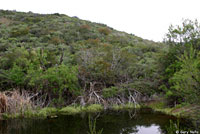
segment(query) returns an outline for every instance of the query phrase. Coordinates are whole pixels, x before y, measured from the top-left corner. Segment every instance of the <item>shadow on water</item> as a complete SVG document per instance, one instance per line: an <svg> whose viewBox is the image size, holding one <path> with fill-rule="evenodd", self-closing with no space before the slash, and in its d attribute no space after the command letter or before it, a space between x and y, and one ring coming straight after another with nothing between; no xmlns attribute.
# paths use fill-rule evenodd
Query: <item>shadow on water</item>
<svg viewBox="0 0 200 134"><path fill-rule="evenodd" d="M154 112L150 109L141 109L133 113L126 111L117 112L109 111L98 114L92 114L90 118L96 119L96 129L99 130L103 129L103 134L137 134L135 133L142 134L155 134L166 133L166 127L170 125L170 120L176 122L177 118L160 113ZM88 114L83 114L79 115L72 115L68 116L60 115L55 119L15 119L3 121L0 121L0 133L3 134L88 134L89 129L88 122L89 122L88 118ZM183 120L180 120L180 126L184 126L184 128L190 128L189 123ZM130 116L134 114L134 116Z"/></svg>

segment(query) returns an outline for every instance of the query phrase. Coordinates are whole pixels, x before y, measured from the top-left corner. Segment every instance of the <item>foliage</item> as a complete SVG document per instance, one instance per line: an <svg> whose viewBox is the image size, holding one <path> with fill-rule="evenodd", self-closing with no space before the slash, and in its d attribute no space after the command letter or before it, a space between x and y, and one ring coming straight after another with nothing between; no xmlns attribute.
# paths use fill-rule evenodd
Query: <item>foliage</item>
<svg viewBox="0 0 200 134"><path fill-rule="evenodd" d="M198 89L193 89L198 87L198 63L199 39L199 25L197 21L193 22L189 20L185 20L182 26L175 27L171 26L167 35L164 43L157 43L143 39L134 35L117 31L105 25L94 23L65 15L53 14L40 14L6 11L0 10L0 82L1 90L8 90L13 88L24 89L31 92L38 92L41 97L47 95L45 105L52 104L58 106L70 104L76 101L80 101L79 96L85 97L85 101L90 100L88 97L92 92L103 99L110 99L117 96L127 97L129 89L133 93L138 92L143 96L150 96L156 93L165 93L172 103L176 101L198 101L185 97L188 92L192 96L199 93ZM181 56L186 53L190 54L190 47L192 46L195 52L195 57L187 59ZM194 69L193 74L188 75L192 68Z"/></svg>
<svg viewBox="0 0 200 134"><path fill-rule="evenodd" d="M176 123L171 120L170 119L170 123L169 126L166 126L166 130L168 134L173 134L177 132L179 133L180 129L180 127L179 123L180 124L178 119L177 122L178 123Z"/></svg>
<svg viewBox="0 0 200 134"><path fill-rule="evenodd" d="M165 41L169 46L169 51L160 59L164 60L163 65L164 72L163 75L163 81L167 88L166 93L167 98L169 103L174 103L174 104L183 102L195 103L199 101L199 70L199 43L200 31L199 33L200 26L198 22L197 21L185 20L182 25L183 26L177 26L176 28L172 26L169 28L169 32L166 37L167 37Z"/></svg>
<svg viewBox="0 0 200 134"><path fill-rule="evenodd" d="M118 88L116 87L112 87L108 88L104 88L103 90L103 93L102 93L105 98L114 97L116 94L117 96L118 90Z"/></svg>
<svg viewBox="0 0 200 134"><path fill-rule="evenodd" d="M29 32L29 28L28 27L23 25L20 25L16 27L13 27L10 33L10 37L17 37L27 35Z"/></svg>
<svg viewBox="0 0 200 134"><path fill-rule="evenodd" d="M85 108L87 109L83 109L87 112L89 112L94 113L99 112L103 110L103 106L102 106L98 104L92 104L94 105L90 105Z"/></svg>
<svg viewBox="0 0 200 134"><path fill-rule="evenodd" d="M57 113L57 109L55 109L57 108L47 107L42 109L38 112L38 116L45 117L46 117L53 114Z"/></svg>
<svg viewBox="0 0 200 134"><path fill-rule="evenodd" d="M185 101L190 102L198 102L200 99L199 97L200 93L200 88L199 90L200 84L200 61L199 52L197 55L197 53L191 46L191 50L188 52L190 53L186 52L184 54L180 59L179 57L179 62L181 62L181 69L174 74L173 77L171 77L169 81L173 85L172 88L180 92L181 96L183 97Z"/></svg>
<svg viewBox="0 0 200 134"><path fill-rule="evenodd" d="M110 34L111 31L107 28L99 28L98 31L103 34L106 35Z"/></svg>
<svg viewBox="0 0 200 134"><path fill-rule="evenodd" d="M81 112L81 108L80 107L69 106L65 107L58 111L62 114L65 114L69 115L76 114Z"/></svg>
<svg viewBox="0 0 200 134"><path fill-rule="evenodd" d="M193 48L195 45L195 49L198 49L199 47L199 39L200 35L199 30L200 32L200 26L197 20L193 21L187 19L183 21L182 26L179 26L175 27L171 25L169 28L169 33L165 35L167 36L165 37L167 37L165 41L166 41L172 45L193 45Z"/></svg>
<svg viewBox="0 0 200 134"><path fill-rule="evenodd" d="M29 70L29 74L28 74L30 78L30 85L36 87L38 86L38 88L52 90L55 92L56 92L60 90L61 93L64 89L67 89L72 92L77 90L77 79L76 75L77 69L74 67L69 67L65 65L60 65L55 67L49 68L44 72L39 71L38 70L38 74L35 74L36 71L37 73L37 70Z"/></svg>

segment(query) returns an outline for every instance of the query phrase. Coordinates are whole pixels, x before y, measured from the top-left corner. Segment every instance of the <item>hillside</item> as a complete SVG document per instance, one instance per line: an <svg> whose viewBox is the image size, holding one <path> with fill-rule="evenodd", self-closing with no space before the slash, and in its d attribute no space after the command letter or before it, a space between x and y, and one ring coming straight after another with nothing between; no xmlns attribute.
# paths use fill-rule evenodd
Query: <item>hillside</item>
<svg viewBox="0 0 200 134"><path fill-rule="evenodd" d="M158 69L160 57L167 49L163 44L152 42L154 41L145 40L137 36L118 31L103 24L94 23L65 15L61 14L39 14L0 10L0 83L1 91L14 90L27 91L31 93L38 93L35 99L43 98L44 106L48 104L57 105L65 105L73 102L82 103L98 103L119 104L128 102L134 102L141 99L141 96L150 96L156 92L161 91L157 88L161 85L160 74L162 68Z"/></svg>
<svg viewBox="0 0 200 134"><path fill-rule="evenodd" d="M133 35L128 34L124 32L120 32L103 24L94 23L87 21L81 20L76 17L68 17L70 16L54 13L56 14L35 14L30 12L28 13L1 10L0 13L1 34L2 32L1 38L5 39L9 39L10 43L15 38L21 38L14 42L24 43L36 43L35 40L41 43L56 44L60 44L62 43L68 45L75 42L80 41L91 39L98 39L102 42L111 43L114 45L120 44L120 46L134 45L139 44L151 44L155 42L148 41ZM28 37L31 39L26 39Z"/></svg>

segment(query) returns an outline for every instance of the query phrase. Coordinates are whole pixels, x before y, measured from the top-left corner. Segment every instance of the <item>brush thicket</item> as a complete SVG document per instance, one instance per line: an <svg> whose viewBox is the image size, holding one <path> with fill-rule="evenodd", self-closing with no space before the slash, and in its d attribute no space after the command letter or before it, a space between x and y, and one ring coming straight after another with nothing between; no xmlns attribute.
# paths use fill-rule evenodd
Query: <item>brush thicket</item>
<svg viewBox="0 0 200 134"><path fill-rule="evenodd" d="M3 113L7 112L8 113L22 113L27 110L33 108L33 106L29 96L27 92L23 91L21 94L19 91L15 90L14 91L10 91L2 92L0 94L0 112Z"/></svg>

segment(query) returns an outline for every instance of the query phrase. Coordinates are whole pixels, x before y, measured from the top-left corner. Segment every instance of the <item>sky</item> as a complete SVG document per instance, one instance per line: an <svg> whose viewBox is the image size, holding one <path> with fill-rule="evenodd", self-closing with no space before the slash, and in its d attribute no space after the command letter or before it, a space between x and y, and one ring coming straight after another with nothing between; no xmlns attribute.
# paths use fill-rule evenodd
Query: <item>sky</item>
<svg viewBox="0 0 200 134"><path fill-rule="evenodd" d="M93 22L102 23L107 25L117 30L127 32L143 38L155 41L162 41L165 35L168 31L169 25L180 25L183 19L200 20L200 10L199 6L200 4L200 0L1 0L0 5L0 9L9 10L14 10L18 11L40 13L44 14L48 13L56 13L65 14L71 16L76 16L81 19L88 20Z"/></svg>

